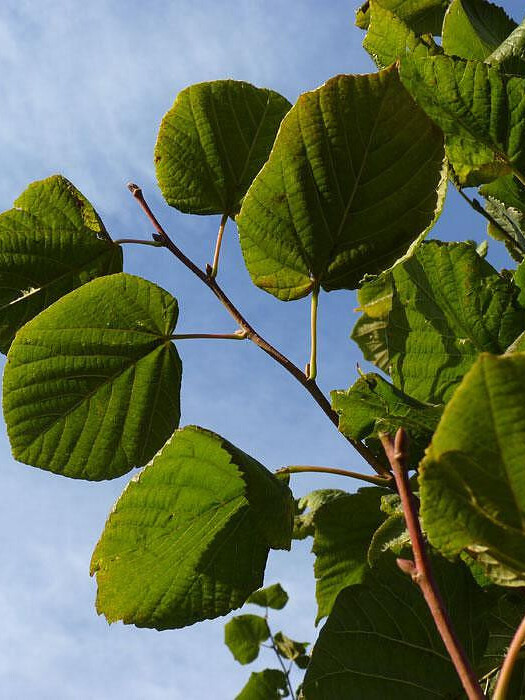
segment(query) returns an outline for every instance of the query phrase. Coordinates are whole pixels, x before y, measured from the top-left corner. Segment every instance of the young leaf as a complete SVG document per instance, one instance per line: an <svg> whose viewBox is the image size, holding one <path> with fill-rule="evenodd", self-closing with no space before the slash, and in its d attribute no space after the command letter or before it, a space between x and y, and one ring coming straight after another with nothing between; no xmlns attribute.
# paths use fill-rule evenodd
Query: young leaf
<svg viewBox="0 0 525 700"><path fill-rule="evenodd" d="M261 643L267 640L270 635L270 631L266 619L256 615L247 614L234 617L225 625L225 642L235 659L240 663L244 665L252 662L258 657Z"/></svg>
<svg viewBox="0 0 525 700"><path fill-rule="evenodd" d="M380 559L382 555L389 551L399 554L408 546L410 546L410 538L403 513L399 513L390 516L378 527L371 540L367 555L368 562L371 567L375 566Z"/></svg>
<svg viewBox="0 0 525 700"><path fill-rule="evenodd" d="M433 700L438 697L454 697L461 692L461 684L439 636L423 597L413 581L396 567L393 557L385 556L374 570L368 572L362 585L352 585L341 592L312 652L311 660L304 681L305 700L328 700L334 698L402 698L406 700ZM457 626L457 632L470 658L479 657L485 648L488 635L481 616L482 595L466 568L433 557L432 565L448 609Z"/></svg>
<svg viewBox="0 0 525 700"><path fill-rule="evenodd" d="M422 403L412 398L390 384L377 374L370 373L358 379L356 383L347 391L331 391L332 406L339 415L339 429L346 437L359 441L366 440L372 437L377 438L380 432L394 433L400 427L404 427L410 436L409 458L408 465L416 468L430 440L442 414L442 407Z"/></svg>
<svg viewBox="0 0 525 700"><path fill-rule="evenodd" d="M525 451L525 354L517 353L500 357L483 354L469 371L446 408L420 471L421 514L426 533L431 543L447 556L454 556L464 549L475 558L492 580L503 585L523 585L525 578L525 532L523 516L525 509L525 480L523 470Z"/></svg>
<svg viewBox="0 0 525 700"><path fill-rule="evenodd" d="M513 32L517 25L506 13L502 8L485 0L453 0L446 13L443 24L442 41L443 48L447 54L457 56L461 58L482 61L488 58L501 43Z"/></svg>
<svg viewBox="0 0 525 700"><path fill-rule="evenodd" d="M14 208L0 215L0 350L6 353L18 329L28 321L66 293L99 276L120 272L122 268L122 248L113 243L96 212L82 194L64 177L56 175L30 185L14 204Z"/></svg>
<svg viewBox="0 0 525 700"><path fill-rule="evenodd" d="M241 692L236 696L235 700L278 700L289 695L286 676L283 671L272 669L265 669L265 670L251 674L248 682Z"/></svg>
<svg viewBox="0 0 525 700"><path fill-rule="evenodd" d="M296 513L294 519L293 539L301 540L314 535L314 519L317 512L323 505L334 500L349 495L345 491L338 489L320 489L307 494L296 501Z"/></svg>
<svg viewBox="0 0 525 700"><path fill-rule="evenodd" d="M268 587L256 591L249 596L246 602L264 607L280 610L284 608L288 601L288 595L278 582Z"/></svg>
<svg viewBox="0 0 525 700"><path fill-rule="evenodd" d="M520 178L525 179L525 151L522 146L525 136L525 78L507 77L497 69L476 61L467 61L447 56L424 57L408 54L400 64L400 75L403 83L418 103L444 132L447 138L447 153L458 180L465 185L479 184L513 172Z"/></svg>
<svg viewBox="0 0 525 700"><path fill-rule="evenodd" d="M450 0L380 0L373 3L390 11L402 20L417 34L427 34L440 35L444 16ZM368 29L370 21L371 3L367 0L356 13L356 25L362 29Z"/></svg>
<svg viewBox="0 0 525 700"><path fill-rule="evenodd" d="M177 432L140 475L132 480L115 505L92 557L91 572L96 573L98 586L97 610L111 622L121 620L127 624L160 629L177 628L222 615L242 605L250 594L261 586L269 548L290 548L293 501L289 489L255 460L214 433L195 426L189 426Z"/></svg>
<svg viewBox="0 0 525 700"><path fill-rule="evenodd" d="M377 313L386 324L385 333L389 359L389 370L395 385L404 392L420 401L434 403L446 402L480 352L487 351L495 353L503 353L525 326L525 314L517 299L519 290L512 280L498 274L490 264L479 256L473 246L463 243L444 243L437 241L429 241L421 245L412 256L407 257L371 283L366 282L360 293L366 297L365 288L373 283L373 295L381 298L381 303L370 303L366 313Z"/></svg>
<svg viewBox="0 0 525 700"><path fill-rule="evenodd" d="M155 149L155 161L159 185L168 204L182 211L197 214L226 214L233 217L239 211L242 199L256 174L268 157L281 121L291 106L286 99L274 91L257 88L245 82L230 80L220 80L192 85L181 92L162 121Z"/></svg>
<svg viewBox="0 0 525 700"><path fill-rule="evenodd" d="M4 376L3 394L4 415L14 457L22 462L69 477L96 480L115 478L150 460L178 425L180 415L179 396L182 367L178 354L170 339L177 320L178 308L176 300L164 290L140 278L121 273L96 279L63 297L24 326L18 333L10 349Z"/></svg>
<svg viewBox="0 0 525 700"><path fill-rule="evenodd" d="M355 494L348 494L327 503L316 511L314 518L315 532L312 550L316 557L314 568L316 579L316 597L318 605L317 621L330 614L337 596L341 590L352 584L362 582L368 570L367 554L371 539L375 531L384 519L379 507L381 496L389 492L384 489L374 487L361 489Z"/></svg>
<svg viewBox="0 0 525 700"><path fill-rule="evenodd" d="M275 645L280 655L285 658L295 661L298 659L307 655L306 651L309 644L307 643L298 642L289 638L281 632L277 632L274 636Z"/></svg>
<svg viewBox="0 0 525 700"><path fill-rule="evenodd" d="M443 146L441 133L415 104L400 83L396 67L375 74L337 76L316 90L303 94L284 119L270 157L250 187L237 220L244 259L254 283L280 299L291 300L306 296L319 286L326 290L356 287L365 273L379 272L405 252L411 243L433 222L441 204L440 194L443 181Z"/></svg>

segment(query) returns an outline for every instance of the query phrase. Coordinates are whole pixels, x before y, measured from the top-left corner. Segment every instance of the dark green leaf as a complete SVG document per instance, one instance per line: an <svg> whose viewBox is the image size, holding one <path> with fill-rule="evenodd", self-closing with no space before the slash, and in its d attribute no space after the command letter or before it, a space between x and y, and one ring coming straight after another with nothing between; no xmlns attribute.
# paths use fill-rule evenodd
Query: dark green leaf
<svg viewBox="0 0 525 700"><path fill-rule="evenodd" d="M519 290L509 278L499 275L469 244L429 241L421 245L416 251L373 282L374 292L382 300L365 307L368 313L376 313L386 324L386 342L390 365L389 369L395 385L419 401L438 403L446 402L465 373L483 350L498 353L504 352L525 326L524 312L517 300ZM366 283L360 293L366 296L363 289L370 283Z"/></svg>
<svg viewBox="0 0 525 700"><path fill-rule="evenodd" d="M234 617L225 625L225 642L235 659L240 663L244 665L252 662L258 657L261 643L267 640L270 635L270 631L266 619L262 617L254 615L247 614Z"/></svg>
<svg viewBox="0 0 525 700"><path fill-rule="evenodd" d="M492 580L503 585L522 585L525 581L525 534L523 514L525 510L525 481L523 467L525 447L525 354L517 353L500 357L483 354L468 373L447 406L422 466L420 476L421 516L430 542L447 556L454 556L464 549L475 558Z"/></svg>
<svg viewBox="0 0 525 700"><path fill-rule="evenodd" d="M351 337L358 345L366 359L388 374L390 370L390 362L387 333L388 327L388 319L392 306L393 291L391 274L386 273L372 278L367 279L357 293L359 305L357 311L362 311L363 313L352 330Z"/></svg>
<svg viewBox="0 0 525 700"><path fill-rule="evenodd" d="M277 632L274 636L275 645L279 654L283 657L294 661L301 657L305 657L307 648L309 645L308 643L298 642L288 637L281 632Z"/></svg>
<svg viewBox="0 0 525 700"><path fill-rule="evenodd" d="M365 273L379 272L405 252L411 243L432 224L442 204L444 185L442 135L403 89L394 66L374 75L338 75L316 90L302 95L283 121L270 158L252 184L237 220L245 261L254 283L282 300L296 299L307 295L318 285L327 290L356 287Z"/></svg>
<svg viewBox="0 0 525 700"><path fill-rule="evenodd" d="M95 210L80 192L64 177L56 175L33 184L14 202L14 208L0 215L0 351L7 352L17 330L28 321L66 293L99 276L120 272L122 268L122 249L112 242Z"/></svg>
<svg viewBox="0 0 525 700"><path fill-rule="evenodd" d="M314 517L315 533L312 551L316 556L314 568L317 581L316 590L316 597L318 605L317 621L329 614L340 591L351 584L360 583L364 578L368 570L367 553L373 534L385 517L379 509L381 496L388 493L385 489L374 487L361 489L355 494L347 494L327 503L317 510Z"/></svg>
<svg viewBox="0 0 525 700"><path fill-rule="evenodd" d="M3 404L8 433L14 457L25 463L70 477L97 480L114 478L148 462L162 446L178 424L180 415L179 396L182 367L178 354L170 340L178 315L177 301L169 294L155 285L140 278L122 273L94 280L63 297L24 326L18 333L9 352L3 383Z"/></svg>
<svg viewBox="0 0 525 700"><path fill-rule="evenodd" d="M92 557L91 572L96 573L98 586L97 609L110 621L120 620L142 627L161 629L182 627L203 619L216 618L242 605L250 594L261 586L269 548L290 548L292 499L289 489L252 458L217 435L201 428L191 426L178 431L141 474L130 482L112 511Z"/></svg>
<svg viewBox="0 0 525 700"><path fill-rule="evenodd" d="M256 591L250 595L246 602L264 607L275 609L280 609L284 608L288 601L288 595L278 582L268 587Z"/></svg>
<svg viewBox="0 0 525 700"><path fill-rule="evenodd" d="M281 121L291 106L286 99L274 91L257 88L248 83L231 80L220 80L192 85L181 92L162 121L155 150L155 160L159 185L167 203L182 211L197 214L227 214L233 216L239 211L242 199L256 174L268 157Z"/></svg>
<svg viewBox="0 0 525 700"><path fill-rule="evenodd" d="M260 672L252 673L248 682L239 695L236 696L235 700L278 700L289 695L286 677L282 671L274 669L266 669Z"/></svg>
<svg viewBox="0 0 525 700"><path fill-rule="evenodd" d="M354 440L361 441L378 436L382 432L395 434L399 427L404 427L410 436L409 466L416 468L426 448L439 421L442 411L442 407L422 403L412 398L390 384L379 375L371 373L363 376L347 391L331 391L332 406L339 415L339 429L345 436Z"/></svg>
<svg viewBox="0 0 525 700"><path fill-rule="evenodd" d="M513 31L517 25L505 12L502 8L485 0L453 0L445 16L442 37L442 46L447 54L457 56L462 58L483 61L489 57L494 51Z"/></svg>
<svg viewBox="0 0 525 700"><path fill-rule="evenodd" d="M441 34L441 29L445 12L450 0L380 0L373 3L389 10L402 20L415 32L419 34L427 33L437 35ZM367 29L370 22L370 7L371 3L367 0L356 13L356 25L363 29Z"/></svg>
<svg viewBox="0 0 525 700"><path fill-rule="evenodd" d="M465 185L479 184L513 172L525 177L525 150L522 145L525 138L525 78L507 77L497 69L476 61L467 61L447 56L424 57L408 54L401 63L400 73L403 83L418 103L444 132L447 138L447 153L458 180Z"/></svg>
<svg viewBox="0 0 525 700"><path fill-rule="evenodd" d="M347 698L395 700L422 700L456 696L461 690L461 684L435 627L434 622L419 589L409 577L399 571L392 557L384 556L373 571L369 571L362 585L352 585L341 592L312 652L311 661L304 680L305 700L332 700L336 698ZM470 659L479 657L485 647L488 636L480 611L483 596L465 567L433 557L433 569L449 612L457 625L456 630Z"/></svg>

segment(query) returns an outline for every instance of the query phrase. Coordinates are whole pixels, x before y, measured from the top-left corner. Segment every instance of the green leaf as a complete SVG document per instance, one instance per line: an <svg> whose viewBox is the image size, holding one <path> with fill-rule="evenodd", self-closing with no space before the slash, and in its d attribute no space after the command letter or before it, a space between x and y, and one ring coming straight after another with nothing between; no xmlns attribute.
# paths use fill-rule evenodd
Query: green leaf
<svg viewBox="0 0 525 700"><path fill-rule="evenodd" d="M367 555L368 562L371 567L375 566L384 553L391 551L399 555L405 547L410 546L410 537L406 525L405 519L403 514L395 514L387 518L379 527L373 535Z"/></svg>
<svg viewBox="0 0 525 700"><path fill-rule="evenodd" d="M460 695L461 685L450 659L436 630L434 622L419 589L409 577L399 571L391 557L385 556L373 571L369 571L363 584L350 586L341 592L312 652L311 661L304 680L304 695L306 700L330 700L338 698L425 700ZM470 659L479 657L485 647L488 634L480 614L481 594L466 568L433 557L433 569L449 612L456 625L456 631Z"/></svg>
<svg viewBox="0 0 525 700"><path fill-rule="evenodd" d="M250 595L246 602L268 608L276 609L279 610L284 608L288 601L288 595L278 582L268 587L256 591Z"/></svg>
<svg viewBox="0 0 525 700"><path fill-rule="evenodd" d="M309 493L296 501L296 511L294 519L294 525L293 538L299 540L305 539L306 537L314 535L314 519L318 509L326 503L330 502L335 499L348 495L345 491L337 489L320 489Z"/></svg>
<svg viewBox="0 0 525 700"><path fill-rule="evenodd" d="M339 430L348 438L359 441L367 440L372 437L377 438L381 432L394 434L399 427L404 427L410 436L409 458L408 465L416 468L424 452L441 417L442 407L422 403L412 398L390 384L378 374L369 373L363 376L347 391L331 391L332 407L339 415Z"/></svg>
<svg viewBox="0 0 525 700"><path fill-rule="evenodd" d="M265 670L251 674L248 682L239 695L236 696L235 700L278 700L289 695L286 676L282 671L274 669L265 669Z"/></svg>
<svg viewBox="0 0 525 700"><path fill-rule="evenodd" d="M180 415L179 396L182 367L178 354L170 340L178 315L177 301L169 294L155 285L140 278L122 273L96 279L63 297L24 326L18 333L10 349L4 376L3 393L4 415L14 457L22 462L69 477L97 480L114 478L148 462L162 446L178 424Z"/></svg>
<svg viewBox="0 0 525 700"><path fill-rule="evenodd" d="M220 80L192 85L179 93L172 108L167 112L161 124L155 149L155 161L159 186L168 204L182 211L197 214L227 214L233 217L239 211L242 199L255 176L267 159L282 119L291 106L286 99L274 91L257 88L246 82L230 80Z"/></svg>
<svg viewBox="0 0 525 700"><path fill-rule="evenodd" d="M525 150L522 146L525 138L525 78L507 77L498 70L484 63L443 56L422 57L408 54L400 64L400 75L403 83L417 102L445 133L447 140L447 153L458 180L464 185L472 185L490 181L500 176L513 172L524 179L525 167Z"/></svg>
<svg viewBox="0 0 525 700"><path fill-rule="evenodd" d="M295 661L298 659L307 655L306 651L309 644L293 640L279 631L274 636L274 642L278 652L281 656L290 660Z"/></svg>
<svg viewBox="0 0 525 700"><path fill-rule="evenodd" d="M443 26L442 41L443 48L447 54L469 59L483 61L489 57L494 51L513 31L517 25L506 13L502 8L485 0L453 0L446 13Z"/></svg>
<svg viewBox="0 0 525 700"><path fill-rule="evenodd" d="M524 312L517 300L519 290L511 280L498 274L469 244L429 241L422 244L413 255L406 258L372 283L374 287L373 292L382 302L365 307L367 312L379 314L386 324L385 341L389 358L389 368L394 384L411 397L423 402L438 403L446 402L480 352L487 351L495 353L503 353L525 326ZM366 296L364 289L368 283L359 292Z"/></svg>
<svg viewBox="0 0 525 700"><path fill-rule="evenodd" d="M475 558L492 580L503 585L522 585L525 581L525 479L523 473L523 461L525 453L525 354L516 354L499 357L483 353L467 374L446 408L420 471L421 515L429 541L447 556L455 556L464 549Z"/></svg>
<svg viewBox="0 0 525 700"><path fill-rule="evenodd" d="M316 557L314 568L316 579L316 597L318 605L317 621L330 614L337 596L342 589L352 584L362 582L368 570L367 553L373 534L385 517L379 510L380 498L389 492L379 487L361 488L356 494L347 494L327 503L317 510L314 517L315 532L312 550Z"/></svg>
<svg viewBox="0 0 525 700"><path fill-rule="evenodd" d="M522 594L506 592L502 594L498 591L491 591L494 600L487 617L487 624L489 632L488 643L482 658L476 667L480 675L485 675L502 664L515 632L525 614L525 603ZM508 694L508 698L521 696Z"/></svg>
<svg viewBox="0 0 525 700"><path fill-rule="evenodd" d="M498 225L498 227L489 221L487 229L489 234L496 239L504 242L512 257L517 261L522 261L525 251L525 189L516 178L511 175L500 178L480 188L480 192L486 199L486 209ZM501 232L502 228L506 235Z"/></svg>
<svg viewBox="0 0 525 700"><path fill-rule="evenodd" d="M255 615L247 614L234 617L225 625L225 642L235 659L240 663L244 665L252 662L259 656L260 644L268 639L270 635L270 631L266 619Z"/></svg>
<svg viewBox="0 0 525 700"><path fill-rule="evenodd" d="M113 509L92 558L91 571L98 576L97 610L111 622L119 620L139 626L160 629L177 628L222 615L242 605L250 594L261 586L269 548L290 548L293 502L290 490L255 460L214 433L195 426L180 429L141 474L130 482Z"/></svg>
<svg viewBox="0 0 525 700"><path fill-rule="evenodd" d="M379 272L405 252L411 243L433 222L441 204L440 196L444 181L442 139L441 133L415 104L403 88L395 67L375 74L337 76L316 90L302 95L283 121L269 159L250 187L237 220L245 262L255 284L282 300L291 300L306 296L319 285L326 290L356 287L365 273Z"/></svg>
<svg viewBox="0 0 525 700"><path fill-rule="evenodd" d="M414 51L417 55L427 56L442 53L442 49L428 36L423 37L419 36L403 21L395 14L375 0L370 0L370 26L363 42L363 46L379 68L385 68L404 56L408 52Z"/></svg>
<svg viewBox="0 0 525 700"><path fill-rule="evenodd" d="M525 76L525 19L494 51L485 61L492 65L497 65L500 69L509 74Z"/></svg>
<svg viewBox="0 0 525 700"><path fill-rule="evenodd" d="M441 34L441 29L445 12L450 0L381 0L373 3L389 10L402 20L415 32L419 34L429 33L435 35ZM356 13L356 25L363 29L367 29L370 22L370 9L371 3L367 0Z"/></svg>
<svg viewBox="0 0 525 700"><path fill-rule="evenodd" d="M122 248L113 243L96 212L82 194L64 177L56 175L34 183L14 202L14 208L0 215L0 350L6 353L18 329L63 295L97 277L122 271Z"/></svg>

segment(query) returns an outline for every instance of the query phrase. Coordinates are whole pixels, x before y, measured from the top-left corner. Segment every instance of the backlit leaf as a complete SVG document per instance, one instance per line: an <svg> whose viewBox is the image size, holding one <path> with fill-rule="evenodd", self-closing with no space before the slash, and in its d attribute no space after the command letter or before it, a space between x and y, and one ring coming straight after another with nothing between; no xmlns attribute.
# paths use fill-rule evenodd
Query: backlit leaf
<svg viewBox="0 0 525 700"><path fill-rule="evenodd" d="M337 76L316 90L303 94L284 119L270 157L250 187L237 220L245 262L254 283L282 300L296 299L307 295L318 285L327 290L356 287L364 274L378 272L404 254L412 242L432 224L442 203L440 195L444 180L442 135L413 101L401 85L396 67L375 74Z"/></svg>
<svg viewBox="0 0 525 700"><path fill-rule="evenodd" d="M179 396L182 367L177 351L170 340L178 315L177 301L169 294L155 285L140 278L121 273L96 279L63 297L23 327L18 333L10 349L3 382L3 405L8 434L14 457L22 462L69 477L97 480L114 478L148 462L177 427L180 415Z"/></svg>
<svg viewBox="0 0 525 700"><path fill-rule="evenodd" d="M288 595L279 583L277 583L262 589L256 591L250 595L246 602L264 607L281 610L280 609L284 608L288 600Z"/></svg>
<svg viewBox="0 0 525 700"><path fill-rule="evenodd" d="M491 579L503 585L522 585L525 581L525 480L523 466L525 455L525 356L522 352L499 357L483 353L467 374L446 408L420 471L421 515L429 541L447 556L453 556L466 549L484 569Z"/></svg>
<svg viewBox="0 0 525 700"><path fill-rule="evenodd" d="M290 548L293 502L289 489L255 460L214 433L195 426L189 426L177 432L140 475L131 481L115 505L92 557L91 572L96 573L98 586L97 610L110 621L121 620L128 624L159 629L177 628L222 615L242 605L250 594L262 585L266 560L270 548Z"/></svg>
<svg viewBox="0 0 525 700"><path fill-rule="evenodd" d="M379 4L384 8L389 10L401 19L415 32L419 34L427 33L437 35L441 34L443 20L447 6L451 0L380 0L374 4ZM363 29L367 29L370 22L370 2L367 0L356 13L356 25Z"/></svg>
<svg viewBox="0 0 525 700"><path fill-rule="evenodd" d="M242 199L256 174L267 159L281 121L291 106L286 99L274 91L257 88L246 82L230 80L220 80L192 85L181 92L162 121L155 150L155 161L159 185L168 204L182 211L197 214L227 214L233 217L239 210Z"/></svg>
<svg viewBox="0 0 525 700"><path fill-rule="evenodd" d="M256 672L251 674L248 682L239 695L236 696L235 700L278 700L289 695L286 677L283 671L275 669L266 669L260 672Z"/></svg>
<svg viewBox="0 0 525 700"><path fill-rule="evenodd" d="M94 209L81 193L64 177L56 175L34 183L15 201L13 209L0 214L0 350L6 353L18 329L28 321L66 293L99 276L120 272L123 268L121 247L114 244Z"/></svg>
<svg viewBox="0 0 525 700"><path fill-rule="evenodd" d="M233 617L225 626L225 643L228 647L236 660L243 665L252 662L258 657L261 643L267 640L270 635L270 631L266 619L256 615L247 614Z"/></svg>

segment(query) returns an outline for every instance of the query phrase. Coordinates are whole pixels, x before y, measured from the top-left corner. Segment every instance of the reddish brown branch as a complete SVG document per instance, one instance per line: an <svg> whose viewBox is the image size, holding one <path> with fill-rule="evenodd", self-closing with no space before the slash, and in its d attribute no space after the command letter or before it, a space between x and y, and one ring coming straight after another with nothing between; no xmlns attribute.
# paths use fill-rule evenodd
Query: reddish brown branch
<svg viewBox="0 0 525 700"><path fill-rule="evenodd" d="M145 200L142 191L137 185L130 183L128 188L156 230L153 238L165 247L209 288L239 325L246 333L246 337L269 355L299 381L315 400L334 425L338 427L339 420L338 415L332 408L328 400L314 380L306 378L304 372L268 342L259 334L255 330L231 301L212 275L212 267L208 266L206 272L202 270L178 248L161 226ZM358 452L379 475L386 477L390 476L389 470L383 465L379 461L365 445L358 441L347 438L352 445Z"/></svg>
<svg viewBox="0 0 525 700"><path fill-rule="evenodd" d="M505 658L504 662L501 669L493 696L493 700L504 700L507 698L508 688L510 684L512 673L520 652L525 642L525 617L520 624L514 636Z"/></svg>
<svg viewBox="0 0 525 700"><path fill-rule="evenodd" d="M389 435L382 435L381 440L387 457L390 463L400 497L415 560L398 559L398 565L403 572L411 576L414 582L420 587L439 633L449 654L469 700L481 700L484 695L475 673L455 632L432 572L431 567L418 517L418 506L409 484L407 472L407 436L404 428L399 428L394 439Z"/></svg>

